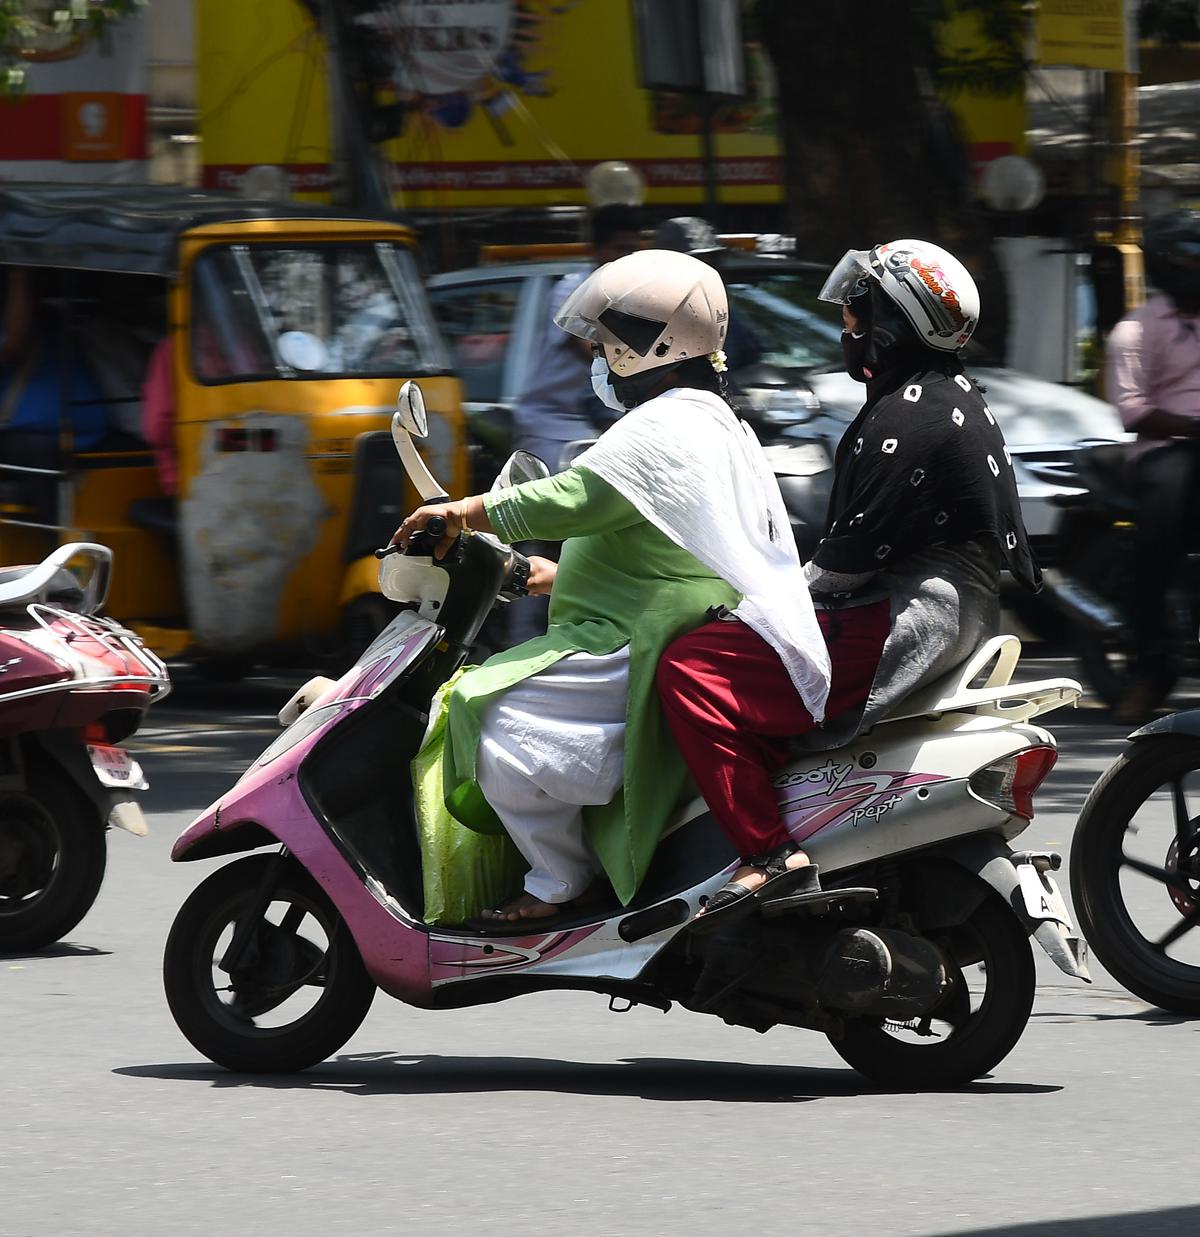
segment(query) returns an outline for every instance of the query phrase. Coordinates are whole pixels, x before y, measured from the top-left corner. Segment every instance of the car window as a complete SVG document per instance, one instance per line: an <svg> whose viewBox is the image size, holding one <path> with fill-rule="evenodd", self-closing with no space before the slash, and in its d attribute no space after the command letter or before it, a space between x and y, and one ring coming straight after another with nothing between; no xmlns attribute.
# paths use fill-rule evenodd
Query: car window
<svg viewBox="0 0 1200 1237"><path fill-rule="evenodd" d="M447 363L410 254L388 243L368 244L309 244L216 246L202 253L193 271L196 304L192 346L194 371L202 381L212 382L297 376L350 377L443 371Z"/></svg>
<svg viewBox="0 0 1200 1237"><path fill-rule="evenodd" d="M451 349L454 367L464 384L468 402L497 402L503 398L503 381L505 357L512 333L523 281L513 279L486 283L433 288L429 292L434 312Z"/></svg>
<svg viewBox="0 0 1200 1237"><path fill-rule="evenodd" d="M732 370L758 364L789 368L811 369L842 365L840 313L837 306L818 301L816 297L820 284L815 280L781 273L751 280L741 278L740 273L732 272L727 285L730 301L729 341L726 348Z"/></svg>

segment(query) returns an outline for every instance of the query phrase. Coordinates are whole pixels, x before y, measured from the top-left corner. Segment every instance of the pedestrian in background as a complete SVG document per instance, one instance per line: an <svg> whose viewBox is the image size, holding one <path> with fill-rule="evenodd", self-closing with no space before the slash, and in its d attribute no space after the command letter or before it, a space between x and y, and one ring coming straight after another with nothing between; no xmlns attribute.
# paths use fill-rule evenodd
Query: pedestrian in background
<svg viewBox="0 0 1200 1237"><path fill-rule="evenodd" d="M632 207L616 205L599 208L591 215L592 269L572 272L558 280L551 292L538 349L530 368L529 380L515 404L513 447L539 456L553 472L561 471L564 448L572 441L597 438L614 417L593 394L590 375L592 359L590 344L563 331L554 320L566 300L594 269L640 249L639 216ZM512 604L509 611L508 640L513 645L546 631L548 608L547 597L528 597ZM522 543L522 551L557 560L559 547L558 543Z"/></svg>
<svg viewBox="0 0 1200 1237"><path fill-rule="evenodd" d="M1158 686L1168 657L1167 590L1197 526L1200 499L1200 351L1200 212L1180 209L1155 218L1145 227L1144 248L1147 276L1158 292L1114 326L1106 344L1106 382L1108 399L1117 407L1124 426L1139 436L1132 477L1137 510L1133 597L1128 602L1136 645L1134 677L1127 694L1114 711L1114 719L1124 724L1143 721L1161 696Z"/></svg>

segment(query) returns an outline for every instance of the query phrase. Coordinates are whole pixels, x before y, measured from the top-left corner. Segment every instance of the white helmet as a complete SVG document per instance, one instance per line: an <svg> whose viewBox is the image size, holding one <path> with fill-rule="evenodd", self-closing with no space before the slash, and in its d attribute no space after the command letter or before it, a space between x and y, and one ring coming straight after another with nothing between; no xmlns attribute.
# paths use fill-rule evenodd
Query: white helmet
<svg viewBox="0 0 1200 1237"><path fill-rule="evenodd" d="M849 250L834 268L818 296L823 300L844 305L868 277L876 280L880 288L901 311L923 344L939 351L956 352L968 342L978 322L980 302L977 286L966 268L948 251L929 242L904 238L866 250Z"/></svg>
<svg viewBox="0 0 1200 1237"><path fill-rule="evenodd" d="M664 250L641 250L599 267L569 296L554 320L565 331L600 345L610 371L621 378L710 354L723 346L728 320L728 303L724 284L714 268L687 254Z"/></svg>

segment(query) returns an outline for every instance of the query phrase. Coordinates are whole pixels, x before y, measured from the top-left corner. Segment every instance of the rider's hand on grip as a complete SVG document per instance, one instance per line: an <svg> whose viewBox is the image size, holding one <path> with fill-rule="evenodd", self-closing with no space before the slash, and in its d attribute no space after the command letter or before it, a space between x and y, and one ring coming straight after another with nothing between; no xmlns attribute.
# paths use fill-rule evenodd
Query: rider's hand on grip
<svg viewBox="0 0 1200 1237"><path fill-rule="evenodd" d="M453 547L463 529L463 521L453 505L421 506L404 520L394 535L386 551L377 552L379 557L397 550L410 555L430 555L442 559Z"/></svg>

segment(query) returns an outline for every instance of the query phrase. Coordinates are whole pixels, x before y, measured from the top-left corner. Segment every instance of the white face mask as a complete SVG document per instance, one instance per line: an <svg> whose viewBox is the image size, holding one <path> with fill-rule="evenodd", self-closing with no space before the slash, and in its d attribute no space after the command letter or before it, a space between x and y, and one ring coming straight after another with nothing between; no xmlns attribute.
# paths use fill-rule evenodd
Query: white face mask
<svg viewBox="0 0 1200 1237"><path fill-rule="evenodd" d="M625 405L621 402L609 381L609 369L603 356L598 356L593 359L591 370L591 380L593 391L597 398L609 409L623 415L626 411Z"/></svg>

